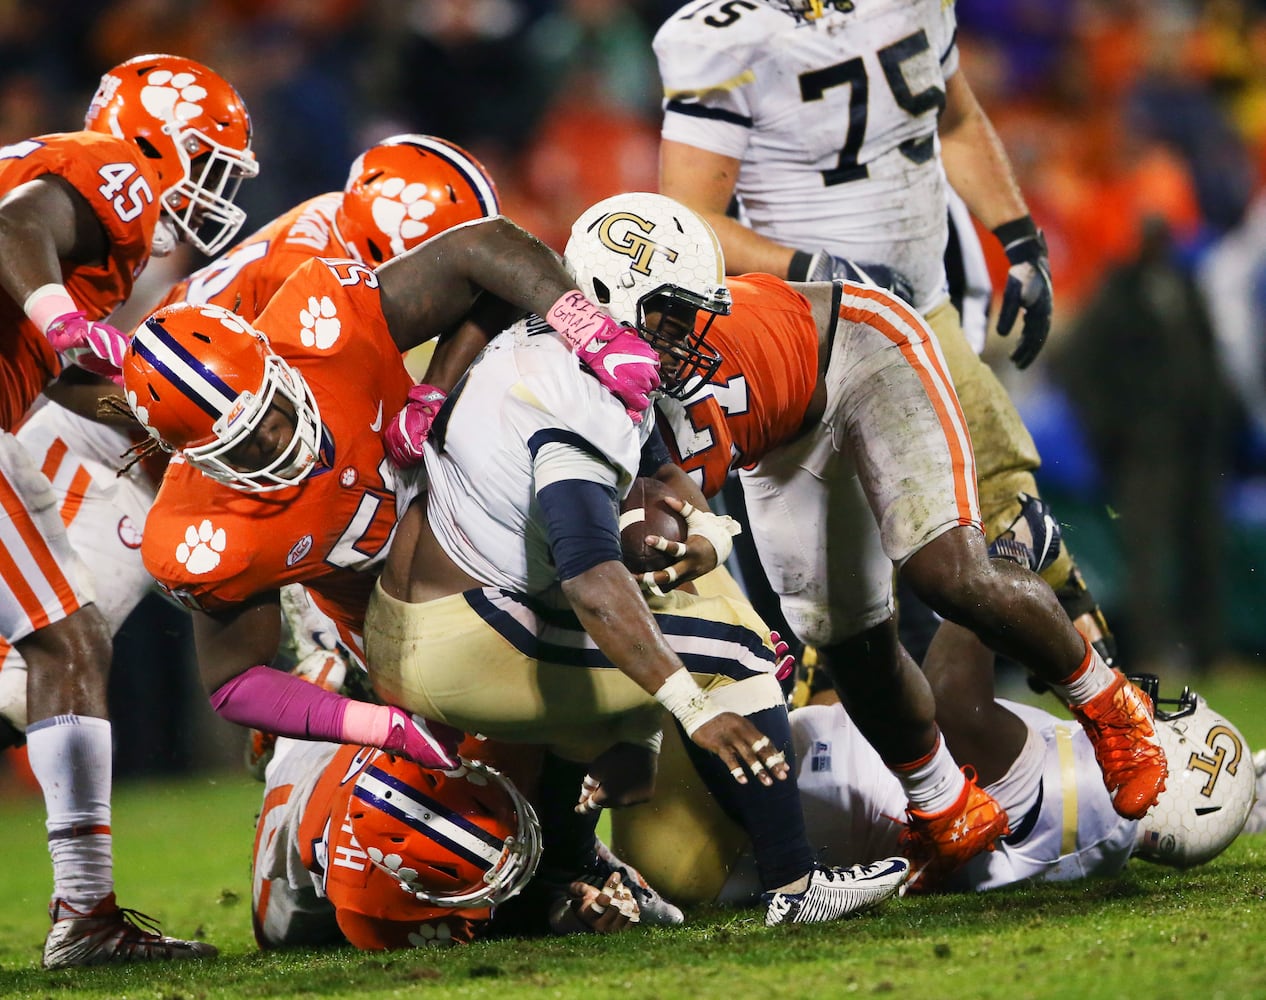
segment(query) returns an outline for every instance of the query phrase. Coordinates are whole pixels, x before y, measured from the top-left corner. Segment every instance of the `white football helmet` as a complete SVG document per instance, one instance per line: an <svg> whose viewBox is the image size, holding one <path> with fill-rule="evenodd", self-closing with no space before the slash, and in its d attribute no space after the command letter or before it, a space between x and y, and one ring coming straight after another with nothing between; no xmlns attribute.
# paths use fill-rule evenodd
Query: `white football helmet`
<svg viewBox="0 0 1266 1000"><path fill-rule="evenodd" d="M1186 688L1177 700L1157 699L1157 678L1144 675L1130 678L1151 695L1156 706L1156 729L1166 755L1170 775L1158 801L1139 823L1134 853L1148 860L1181 868L1203 864L1221 853L1241 831L1255 801L1255 772L1251 753L1241 733L1228 720L1210 709L1203 698ZM1162 709L1161 704L1175 705L1172 711Z"/></svg>
<svg viewBox="0 0 1266 1000"><path fill-rule="evenodd" d="M683 399L714 375L722 357L706 345L706 333L716 315L728 315L731 305L722 250L712 228L696 213L668 197L651 193L632 193L613 196L590 207L574 222L563 260L582 292L606 309L619 322L635 326L641 336L661 353L661 388L668 395ZM653 313L659 317L653 325L646 318Z"/></svg>

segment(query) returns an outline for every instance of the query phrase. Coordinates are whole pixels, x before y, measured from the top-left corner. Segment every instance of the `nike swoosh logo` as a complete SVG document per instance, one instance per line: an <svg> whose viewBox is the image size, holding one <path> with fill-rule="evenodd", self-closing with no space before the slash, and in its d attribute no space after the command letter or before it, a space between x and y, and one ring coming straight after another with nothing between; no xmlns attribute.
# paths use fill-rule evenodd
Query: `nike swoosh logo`
<svg viewBox="0 0 1266 1000"><path fill-rule="evenodd" d="M380 399L378 406L376 416L370 425L370 430L376 433L381 430L383 414L383 405Z"/></svg>
<svg viewBox="0 0 1266 1000"><path fill-rule="evenodd" d="M611 354L603 358L603 366L609 375L614 377L618 368L628 364L638 364L649 365L653 363L643 356L635 354Z"/></svg>

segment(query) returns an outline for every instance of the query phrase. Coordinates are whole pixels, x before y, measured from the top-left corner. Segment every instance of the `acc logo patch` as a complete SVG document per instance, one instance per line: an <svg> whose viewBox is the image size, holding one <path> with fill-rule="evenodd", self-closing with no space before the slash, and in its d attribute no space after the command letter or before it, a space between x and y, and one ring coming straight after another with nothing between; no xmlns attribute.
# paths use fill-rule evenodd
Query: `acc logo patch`
<svg viewBox="0 0 1266 1000"><path fill-rule="evenodd" d="M293 566L301 560L311 551L313 544L313 538L310 534L304 536L293 545L287 554L286 561L287 566Z"/></svg>

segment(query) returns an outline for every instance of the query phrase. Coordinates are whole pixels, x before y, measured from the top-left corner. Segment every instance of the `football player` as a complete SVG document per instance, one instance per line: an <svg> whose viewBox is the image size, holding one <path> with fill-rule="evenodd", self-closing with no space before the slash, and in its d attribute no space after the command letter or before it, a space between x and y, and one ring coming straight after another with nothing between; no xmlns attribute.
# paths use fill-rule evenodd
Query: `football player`
<svg viewBox="0 0 1266 1000"><path fill-rule="evenodd" d="M1155 702L1158 735L1175 769L1156 803L1140 820L1119 816L1102 782L1089 735L1079 723L1032 706L995 698L993 660L966 631L951 626L936 637L953 655L941 659L949 668L931 675L942 728L957 757L977 768L982 785L1005 807L1011 830L994 851L982 853L932 887L939 891L982 891L1033 880L1052 881L1117 875L1132 856L1185 869L1219 855L1244 828L1255 798L1255 764L1241 732L1197 695L1185 689L1179 699L1158 700L1156 677L1133 677ZM807 826L825 861L882 856L901 842L903 790L831 692L790 714ZM664 769L682 780L664 781L657 801L613 814L616 848L659 886L686 903L749 903L757 890L749 851L739 831L693 792L689 768L680 749L665 740Z"/></svg>
<svg viewBox="0 0 1266 1000"><path fill-rule="evenodd" d="M282 738L268 772L253 854L252 900L255 935L260 948L315 946L346 941L363 950L439 947L467 942L501 928L507 902L519 896L537 869L541 853L541 830L534 810L508 774L482 761L489 744L463 743L463 753L477 752L481 760L464 757L457 768L440 772L372 748ZM616 933L641 920L631 891L614 872L601 887L576 882L560 904L513 925L525 931Z"/></svg>
<svg viewBox="0 0 1266 1000"><path fill-rule="evenodd" d="M375 266L450 226L499 213L499 199L493 179L476 159L460 147L434 136L398 135L367 149L353 164L343 191L324 194L300 203L170 289L158 306L186 301L222 305L253 322L288 276L301 264L316 256L349 257ZM109 379L76 371L65 373L48 400L25 421L15 436L51 480L72 548L87 561L99 585L98 605L113 635L154 583L142 564L140 546L144 524L165 464L157 454L120 472L121 459L143 433L129 417L122 426L98 420L100 398L120 392ZM0 717L20 731L25 728L25 688L21 657L8 644L0 642L4 668L0 673ZM300 631L294 615L288 615L287 626ZM308 607L301 593L292 599Z"/></svg>
<svg viewBox="0 0 1266 1000"><path fill-rule="evenodd" d="M592 843L600 805L622 805L649 795L664 707L686 735L692 761L707 787L751 835L757 846L768 924L827 921L883 900L902 886L909 867L902 858L850 869L817 867L804 833L789 764L786 713L768 630L747 604L722 596L704 598L675 591L649 607L622 561L616 503L640 472L662 478L694 503L685 510L691 544L707 551L698 569L706 572L728 555L733 524L709 512L699 490L665 459L650 420L636 426L550 335L546 323L531 318L493 341L442 408L424 448L426 493L405 510L366 616L366 659L371 680L382 698L432 719L508 742L549 744L542 775L541 823L550 831L542 872L564 874L570 847ZM659 308L711 317L730 308L715 237L701 218L663 198L647 205L660 242L642 241L636 253L644 267L654 254ZM674 387L711 363L704 336L687 335L659 345L664 385ZM559 797L574 820L567 836L557 802Z"/></svg>
<svg viewBox="0 0 1266 1000"><path fill-rule="evenodd" d="M980 521L971 443L943 357L925 320L894 294L843 280L795 286L770 274L728 280L729 313L708 317L706 333L712 364L664 392L657 402L670 455L712 497L732 470L738 470L755 546L789 624L818 654L858 725L902 783L909 798L908 850L923 868L919 881L933 881L993 843L1006 829L1006 815L957 765L937 730L933 697L924 676L896 640L892 595L893 566L928 605L1053 684L1093 729L1107 784L1121 813L1138 819L1153 803L1165 779L1165 761L1143 698L1075 630L1049 588L1027 566L988 557ZM594 295L619 319L645 326L656 289L673 270L656 248L671 246L674 233L662 224L664 195L617 195L589 209L576 224L564 256L583 290ZM688 273L680 283L697 298L715 293L709 277ZM1039 541L1025 556L1035 570L1052 543ZM650 581L660 587L673 584L673 572L660 571Z"/></svg>
<svg viewBox="0 0 1266 1000"><path fill-rule="evenodd" d="M969 345L946 286L947 181L1000 242L1011 264L996 327L1005 336L1024 314L1013 360L1022 369L1034 361L1046 340L1051 320L1052 292L1046 242L1030 216L998 137L959 68L954 3L926 0L891 5L834 0L695 0L664 22L653 41L665 93L659 190L699 211L717 229L731 273L765 272L801 281L857 276L849 261L875 262L906 278L912 304L927 320L940 343L975 445L982 519L991 544L1025 517L1023 497L1039 496L1033 473L1041 459L1003 385ZM1042 572L1068 614L1109 663L1114 659L1112 636L1066 548ZM726 215L736 197L746 224Z"/></svg>
<svg viewBox="0 0 1266 1000"><path fill-rule="evenodd" d="M123 334L100 320L126 300L151 255L168 253L179 239L212 254L227 245L245 218L233 201L240 180L255 175L250 119L238 93L219 75L195 61L169 55L144 55L107 71L89 107L83 131L39 136L0 148L0 480L4 516L0 525L0 635L26 662L27 739L31 764L44 792L54 875L51 927L42 956L45 967L215 955L211 945L163 937L137 926L114 902L110 827L111 737L105 697L111 633L82 564L68 541L49 478L58 475L61 455L52 453L38 468L11 433L46 384L72 362L93 373L116 374L127 342ZM91 472L84 471L76 483L81 497Z"/></svg>

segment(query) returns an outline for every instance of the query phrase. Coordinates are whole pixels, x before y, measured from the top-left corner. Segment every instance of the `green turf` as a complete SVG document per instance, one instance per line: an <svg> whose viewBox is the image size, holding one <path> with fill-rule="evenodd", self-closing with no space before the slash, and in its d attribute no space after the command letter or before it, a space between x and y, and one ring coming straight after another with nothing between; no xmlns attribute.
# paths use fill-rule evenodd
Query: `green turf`
<svg viewBox="0 0 1266 1000"><path fill-rule="evenodd" d="M152 998L156 1000L215 998L543 997L548 998L826 998L888 994L923 999L979 997L1266 998L1266 834L1242 838L1214 863L1184 874L1135 861L1121 879L1017 888L982 896L899 899L860 917L833 925L765 930L756 911L698 913L682 929L637 932L619 937L488 943L436 953L359 954L349 949L258 954L250 935L248 867L254 816L262 785L235 774L168 784L130 785L116 790L115 823L119 899L161 919L169 932L202 935L222 948L216 962L46 973L38 968L50 879L39 799L0 801L6 848L0 860L0 998ZM1197 688L1240 726L1252 747L1266 745L1266 674L1248 672L1202 681Z"/></svg>

